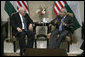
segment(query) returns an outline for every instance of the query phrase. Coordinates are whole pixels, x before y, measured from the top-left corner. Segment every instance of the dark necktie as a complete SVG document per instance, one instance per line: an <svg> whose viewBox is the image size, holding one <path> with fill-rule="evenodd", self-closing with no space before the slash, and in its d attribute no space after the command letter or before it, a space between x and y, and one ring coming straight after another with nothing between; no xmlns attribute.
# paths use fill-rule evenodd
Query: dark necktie
<svg viewBox="0 0 85 57"><path fill-rule="evenodd" d="M26 21L24 17L22 17L23 19L24 26L24 30L27 31L27 26Z"/></svg>

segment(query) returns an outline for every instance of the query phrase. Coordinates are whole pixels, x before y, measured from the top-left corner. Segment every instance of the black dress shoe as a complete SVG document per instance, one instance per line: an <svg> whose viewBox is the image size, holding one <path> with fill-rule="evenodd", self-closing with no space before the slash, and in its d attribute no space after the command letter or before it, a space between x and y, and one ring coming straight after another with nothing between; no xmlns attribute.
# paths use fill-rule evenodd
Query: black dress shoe
<svg viewBox="0 0 85 57"><path fill-rule="evenodd" d="M20 53L21 56L24 56L25 50L24 48Z"/></svg>

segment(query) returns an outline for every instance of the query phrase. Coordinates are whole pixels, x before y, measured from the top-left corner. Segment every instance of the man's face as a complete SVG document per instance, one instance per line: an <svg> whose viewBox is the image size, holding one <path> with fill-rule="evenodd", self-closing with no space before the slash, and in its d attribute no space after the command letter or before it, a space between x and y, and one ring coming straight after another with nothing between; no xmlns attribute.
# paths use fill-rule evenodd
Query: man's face
<svg viewBox="0 0 85 57"><path fill-rule="evenodd" d="M24 10L23 8L20 12L22 16L25 16L26 12L25 8Z"/></svg>
<svg viewBox="0 0 85 57"><path fill-rule="evenodd" d="M60 12L61 17L65 16L65 13L62 8Z"/></svg>

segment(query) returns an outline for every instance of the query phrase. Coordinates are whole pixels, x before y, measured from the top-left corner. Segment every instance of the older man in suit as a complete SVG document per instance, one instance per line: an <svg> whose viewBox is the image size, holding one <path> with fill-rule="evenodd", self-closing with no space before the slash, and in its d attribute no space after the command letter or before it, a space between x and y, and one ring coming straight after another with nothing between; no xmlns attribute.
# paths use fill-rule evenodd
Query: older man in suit
<svg viewBox="0 0 85 57"><path fill-rule="evenodd" d="M34 37L33 28L33 24L32 26L33 22L32 20L26 12L26 9L24 7L20 7L19 12L15 13L10 17L11 21L11 25L13 30L13 35L15 35L19 40L20 51L20 55L23 55L23 51L25 47L26 49L26 47L29 48L33 48ZM27 44L26 46L25 39L25 35L29 36L28 37Z"/></svg>
<svg viewBox="0 0 85 57"><path fill-rule="evenodd" d="M67 12L65 8L62 8L60 14L59 13L55 19L51 21L51 25L52 24L56 26L56 29L54 31L47 35L49 38L49 35L51 35L49 41L49 48L59 48L59 47L61 43L62 39L64 39L66 35L70 36L71 31L72 32L70 28L75 26L74 25L74 24L72 16L71 17L68 13L67 15Z"/></svg>

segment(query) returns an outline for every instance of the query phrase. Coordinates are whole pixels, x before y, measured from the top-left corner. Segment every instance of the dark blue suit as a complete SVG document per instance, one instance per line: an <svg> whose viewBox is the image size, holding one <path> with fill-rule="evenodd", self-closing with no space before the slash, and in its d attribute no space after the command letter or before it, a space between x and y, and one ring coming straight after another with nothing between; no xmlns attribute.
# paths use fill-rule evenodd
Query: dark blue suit
<svg viewBox="0 0 85 57"><path fill-rule="evenodd" d="M13 35L17 37L19 39L20 51L21 56L25 47L26 49L26 47L29 48L33 48L34 37L34 33L28 29L29 24L32 24L33 22L27 13L24 17L26 22L27 30L28 31L23 30L22 27L22 23L20 18L19 13L14 13L10 18L11 25L13 30ZM29 36L28 37L27 44L27 46L25 40L25 35ZM18 27L22 29L22 32L18 32L17 30L17 26Z"/></svg>
<svg viewBox="0 0 85 57"><path fill-rule="evenodd" d="M73 28L74 27L74 23L73 19L70 15L66 15L65 19L64 17L64 21L67 25L66 26L62 26L62 32L59 31L59 26L61 22L62 17L61 16L57 16L57 17L49 23L54 24L52 25L56 26L56 28L51 34L51 36L49 40L49 48L59 48L61 43L62 39L64 39L66 35L71 36L71 34L73 31L74 30L70 28L72 27ZM55 25L55 20L59 20L58 21ZM59 34L59 38L58 36Z"/></svg>

